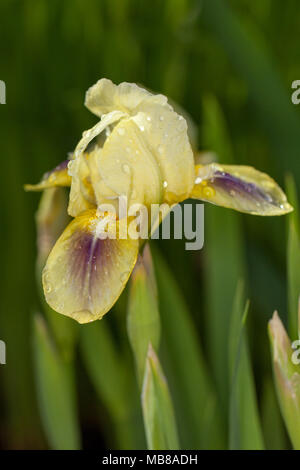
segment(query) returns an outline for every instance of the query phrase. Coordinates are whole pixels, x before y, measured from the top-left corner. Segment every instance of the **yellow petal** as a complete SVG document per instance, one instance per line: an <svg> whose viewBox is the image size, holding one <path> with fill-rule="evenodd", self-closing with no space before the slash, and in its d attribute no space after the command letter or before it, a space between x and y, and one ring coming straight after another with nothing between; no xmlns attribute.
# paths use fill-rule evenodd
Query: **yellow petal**
<svg viewBox="0 0 300 470"><path fill-rule="evenodd" d="M109 119L114 114L121 120L117 125L114 120L114 128L103 146L103 151L99 152L98 165L96 172L97 177L93 178L97 185L95 189L97 199L123 195L128 195L131 204L136 202L146 204L164 201L172 204L185 199L191 192L194 182L194 159L192 149L188 137L186 120L174 111L164 95L155 95L135 84L125 83L114 85L110 80L102 79L87 91L85 105L103 120ZM95 125L96 131L91 130L91 136L86 134L78 145L75 154L81 151L89 140L95 136L99 129ZM159 178L160 190L156 187ZM99 171L102 177L99 180Z"/></svg>
<svg viewBox="0 0 300 470"><path fill-rule="evenodd" d="M56 243L49 256L43 272L43 284L46 300L55 311L71 317L80 323L84 323L99 319L113 306L124 288L136 261L138 250L138 240L124 239L99 238L104 232L103 219L97 218L96 213L93 209L76 218L70 223ZM113 224L109 223L107 229L109 233L113 233Z"/></svg>
<svg viewBox="0 0 300 470"><path fill-rule="evenodd" d="M289 212L293 209L287 201L285 194L273 179L266 174L248 166L226 165L220 165L216 163L206 165L200 165L196 166L196 175L195 184L192 192L191 197L210 202L217 205L256 215L264 215L268 216L281 215Z"/></svg>
<svg viewBox="0 0 300 470"><path fill-rule="evenodd" d="M188 137L186 120L180 115L176 113L170 105L166 103L163 104L157 103L154 95L141 103L138 109L138 113L131 119L136 123L145 144L152 152L159 166L162 177L165 195L164 200L169 203L178 202L186 198L192 189L194 182L195 175L194 170L194 158L192 149Z"/></svg>
<svg viewBox="0 0 300 470"><path fill-rule="evenodd" d="M67 168L69 160L65 160L53 169L45 174L42 179L41 182L35 185L28 185L30 184L25 185L25 190L30 191L40 191L48 188L55 187L62 187L71 185L71 178L68 173L68 168Z"/></svg>
<svg viewBox="0 0 300 470"><path fill-rule="evenodd" d="M116 110L115 110L102 117L100 121L94 126L90 130L84 131L81 139L77 145L73 155L77 158L81 153L85 151L86 148L92 140L100 134L110 125L116 122L126 115L126 113Z"/></svg>
<svg viewBox="0 0 300 470"><path fill-rule="evenodd" d="M71 189L69 199L68 212L72 217L76 217L84 212L84 211L95 208L96 202L94 191L91 182L89 166L88 162L89 158L89 154L83 153L76 158L70 161L68 166L69 168L69 173L72 177Z"/></svg>
<svg viewBox="0 0 300 470"><path fill-rule="evenodd" d="M124 82L118 85L113 84L111 80L103 78L99 80L96 84L89 88L86 93L85 104L88 109L99 117L114 110L119 110L131 114L135 113L138 106L146 99L152 96L154 96L155 102L163 104L168 100L163 95L153 95L146 90L133 83Z"/></svg>
<svg viewBox="0 0 300 470"><path fill-rule="evenodd" d="M145 142L141 133L135 122L130 119L124 119L116 125L113 131L107 139L102 149L96 148L92 153L89 160L91 179L96 196L98 205L104 203L113 202L113 197L117 198L125 195L128 199L128 207L133 204L138 203L148 206L152 203L159 203L162 199L162 193L163 187L162 178L159 166L155 157Z"/></svg>

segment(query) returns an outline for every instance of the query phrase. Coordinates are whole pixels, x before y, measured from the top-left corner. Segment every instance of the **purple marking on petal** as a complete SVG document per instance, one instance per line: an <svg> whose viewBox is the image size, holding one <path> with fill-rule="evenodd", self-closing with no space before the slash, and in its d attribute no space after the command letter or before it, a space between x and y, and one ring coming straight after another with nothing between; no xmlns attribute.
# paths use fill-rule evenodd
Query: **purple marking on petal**
<svg viewBox="0 0 300 470"><path fill-rule="evenodd" d="M72 241L73 245L71 264L72 281L76 284L77 289L84 288L86 285L86 281L88 278L88 293L91 297L93 293L93 288L98 283L100 289L101 286L101 278L105 272L105 264L107 265L111 252L113 249L113 243L108 239L96 239L93 234L89 232L82 231L75 234ZM90 302L88 298L86 302Z"/></svg>
<svg viewBox="0 0 300 470"><path fill-rule="evenodd" d="M50 175L56 172L62 171L66 169L70 160L69 161L68 159L63 161L59 164L53 169L44 174L43 179L48 179Z"/></svg>
<svg viewBox="0 0 300 470"><path fill-rule="evenodd" d="M234 176L228 173L220 171L216 171L212 180L215 186L220 186L218 187L226 192L235 191L247 197L252 198L256 200L262 200L270 204L277 205L273 198L269 194L265 192L253 183L243 181L242 179Z"/></svg>

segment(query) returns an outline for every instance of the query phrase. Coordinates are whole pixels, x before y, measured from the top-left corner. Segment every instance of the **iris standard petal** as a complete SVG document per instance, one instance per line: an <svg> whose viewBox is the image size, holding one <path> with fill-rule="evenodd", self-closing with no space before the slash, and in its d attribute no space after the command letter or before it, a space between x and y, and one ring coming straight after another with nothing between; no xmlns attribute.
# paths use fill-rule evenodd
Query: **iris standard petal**
<svg viewBox="0 0 300 470"><path fill-rule="evenodd" d="M62 187L71 185L71 178L68 172L68 166L69 160L65 160L54 168L54 169L44 174L44 175L40 183L33 185L28 184L24 186L25 190L30 191L40 191L48 188L55 187Z"/></svg>
<svg viewBox="0 0 300 470"><path fill-rule="evenodd" d="M118 110L116 110L102 116L100 121L94 126L90 130L84 131L81 139L77 145L74 153L75 159L84 151L91 141L107 128L109 125L113 124L122 118L126 116L126 113L122 112Z"/></svg>
<svg viewBox="0 0 300 470"><path fill-rule="evenodd" d="M143 204L150 207L151 204L162 202L163 186L162 176L159 165L153 153L145 141L141 132L135 122L131 119L124 119L117 124L105 143L102 149L95 149L90 156L90 171L92 184L96 195L98 205L103 203L112 202L113 197L117 198L121 196L126 196L128 201L128 206L135 204Z"/></svg>
<svg viewBox="0 0 300 470"><path fill-rule="evenodd" d="M293 209L287 201L285 194L273 179L269 176L249 166L223 165L213 163L208 165L200 165L196 166L196 174L195 185L191 194L191 197L210 202L217 205L256 215L262 215L266 216L281 215L289 212Z"/></svg>
<svg viewBox="0 0 300 470"><path fill-rule="evenodd" d="M176 113L170 105L166 103L164 105L160 104L155 101L155 96L152 96L140 104L138 112L132 119L138 127L143 140L154 156L159 166L162 177L164 190L164 200L171 204L186 199L193 187L195 177L193 152L188 137L186 120L180 115Z"/></svg>
<svg viewBox="0 0 300 470"><path fill-rule="evenodd" d="M103 219L97 218L95 210L87 212L76 218L70 223L56 243L49 256L43 272L43 286L46 299L50 306L58 312L71 317L80 323L84 323L99 319L109 310L116 301L121 293L135 264L138 252L138 240L124 239L98 238L104 231ZM106 229L111 232L113 224L109 223Z"/></svg>
<svg viewBox="0 0 300 470"><path fill-rule="evenodd" d="M153 95L148 91L133 83L123 82L116 86L111 80L103 78L101 79L94 85L87 90L85 101L85 106L92 112L99 117L114 110L120 110L130 114L134 113L139 105L146 99L152 96L156 103L163 104L167 102L167 98L161 94Z"/></svg>

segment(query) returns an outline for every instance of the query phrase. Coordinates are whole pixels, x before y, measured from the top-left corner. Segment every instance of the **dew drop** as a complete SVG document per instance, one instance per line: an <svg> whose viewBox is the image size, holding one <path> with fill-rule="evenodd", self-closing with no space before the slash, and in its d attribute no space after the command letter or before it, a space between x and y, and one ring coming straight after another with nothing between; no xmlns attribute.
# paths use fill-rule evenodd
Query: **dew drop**
<svg viewBox="0 0 300 470"><path fill-rule="evenodd" d="M150 116L146 116L148 117L146 118L149 123L151 121L151 117Z"/></svg>
<svg viewBox="0 0 300 470"><path fill-rule="evenodd" d="M163 187L166 188L167 188L168 184L168 182L166 181L163 182Z"/></svg>
<svg viewBox="0 0 300 470"><path fill-rule="evenodd" d="M140 129L143 133L145 129L145 128L142 124L140 127Z"/></svg>
<svg viewBox="0 0 300 470"><path fill-rule="evenodd" d="M201 182L201 178L199 177L198 176L195 180L195 184L200 184Z"/></svg>
<svg viewBox="0 0 300 470"><path fill-rule="evenodd" d="M214 188L210 187L211 186L207 186L205 187L204 187L202 191L203 191L203 193L204 197L209 198L213 197L215 195L215 191Z"/></svg>
<svg viewBox="0 0 300 470"><path fill-rule="evenodd" d="M122 167L123 172L126 174L130 174L130 166L127 164L123 164Z"/></svg>
<svg viewBox="0 0 300 470"><path fill-rule="evenodd" d="M48 283L45 289L46 293L50 293L52 290L52 286L49 284Z"/></svg>
<svg viewBox="0 0 300 470"><path fill-rule="evenodd" d="M118 134L120 135L124 135L125 133L125 132L124 128L120 127L119 129L118 127Z"/></svg>

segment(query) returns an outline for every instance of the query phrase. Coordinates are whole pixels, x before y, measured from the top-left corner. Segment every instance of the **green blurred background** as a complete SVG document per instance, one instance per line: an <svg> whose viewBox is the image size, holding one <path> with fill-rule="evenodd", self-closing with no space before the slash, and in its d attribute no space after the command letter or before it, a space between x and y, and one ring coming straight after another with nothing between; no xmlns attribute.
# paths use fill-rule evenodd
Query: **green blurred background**
<svg viewBox="0 0 300 470"><path fill-rule="evenodd" d="M209 149L218 153L220 161L251 165L270 174L284 187L286 172L292 172L299 190L300 108L291 103L291 83L300 77L299 43L300 17L298 0L151 0L0 0L0 79L5 81L7 89L7 105L0 105L1 139L1 229L0 338L7 344L7 365L0 365L0 448L51 448L39 410L34 372L33 315L41 309L35 275L36 249L35 213L40 195L23 193L23 184L37 182L43 173L65 159L68 152L73 150L82 132L95 123L95 117L83 107L85 91L101 77L106 77L117 83L124 81L140 83L175 100L190 114L197 126L199 149ZM269 448L289 448L290 444L284 429L274 393L266 322L277 308L283 320L287 319L287 280L286 269L287 217L263 218L234 214L223 209L205 206L206 244L201 252L186 252L182 240L156 242L154 248L170 267L187 309L216 392L224 433L220 438L213 436L208 444L200 443L190 435L182 408L185 399L176 385L176 365L172 364L172 354L167 332L174 327L173 311L167 304L160 307L167 314L162 320L162 359L173 397L183 447L227 447L229 385L227 370L227 347L229 331L229 317L238 278L243 277L250 302L248 318L248 336L265 445ZM77 405L83 448L118 448L115 425L106 402L94 386L80 352L76 348L75 363ZM104 319L129 376L133 375L133 365L125 328L126 292L114 309ZM193 374L192 364L187 361L186 368ZM137 416L136 429L141 425ZM178 342L183 341L178 330ZM199 394L199 409L203 406Z"/></svg>

